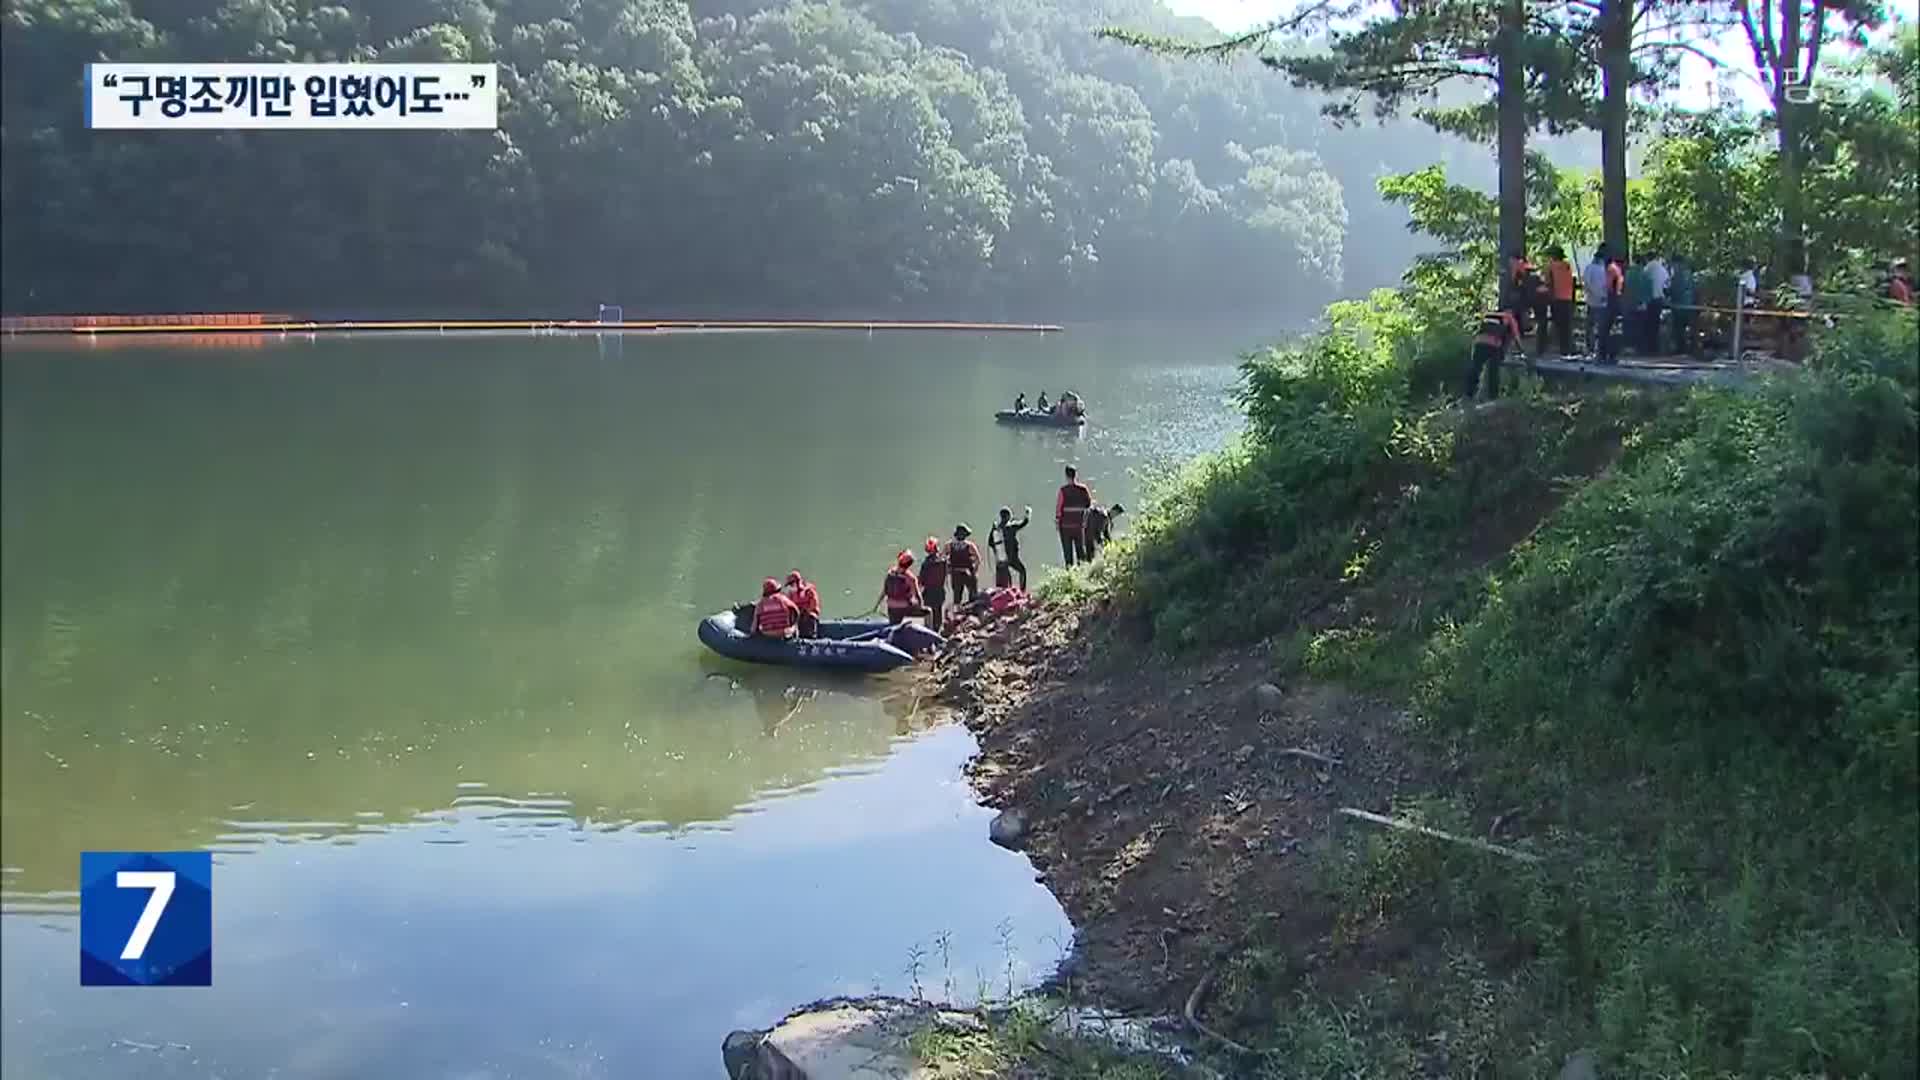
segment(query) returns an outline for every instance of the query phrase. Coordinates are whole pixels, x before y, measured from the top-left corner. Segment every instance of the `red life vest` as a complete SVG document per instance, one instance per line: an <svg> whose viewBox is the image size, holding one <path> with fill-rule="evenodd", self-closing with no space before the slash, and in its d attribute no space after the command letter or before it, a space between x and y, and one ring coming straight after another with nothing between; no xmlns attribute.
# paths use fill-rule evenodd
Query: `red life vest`
<svg viewBox="0 0 1920 1080"><path fill-rule="evenodd" d="M919 578L919 583L923 589L940 589L946 586L948 571L948 564L946 559L935 553L926 556L922 561Z"/></svg>
<svg viewBox="0 0 1920 1080"><path fill-rule="evenodd" d="M884 593L890 607L911 607L917 599L917 587L914 577L904 569L897 568L888 571L884 586Z"/></svg>
<svg viewBox="0 0 1920 1080"><path fill-rule="evenodd" d="M971 541L955 540L948 545L948 556L953 572L971 574L976 573L980 560L980 554L977 546Z"/></svg>
<svg viewBox="0 0 1920 1080"><path fill-rule="evenodd" d="M1564 260L1554 259L1548 265L1548 277L1551 288L1551 298L1556 301L1571 301L1574 296L1575 277L1572 266Z"/></svg>
<svg viewBox="0 0 1920 1080"><path fill-rule="evenodd" d="M1063 530L1077 531L1082 527L1086 510L1092 505L1091 492L1087 487L1076 479L1060 486L1056 510L1057 525Z"/></svg>
<svg viewBox="0 0 1920 1080"><path fill-rule="evenodd" d="M756 607L755 622L755 633L761 636L776 638L792 637L797 631L798 611L792 601L782 595L775 593L760 600Z"/></svg>
<svg viewBox="0 0 1920 1080"><path fill-rule="evenodd" d="M797 589L792 598L797 609L803 613L818 617L820 613L820 603L816 587L810 583L804 583Z"/></svg>
<svg viewBox="0 0 1920 1080"><path fill-rule="evenodd" d="M1519 336L1519 330L1515 319L1509 311L1502 311L1485 314L1478 334L1474 343L1504 350L1512 339Z"/></svg>

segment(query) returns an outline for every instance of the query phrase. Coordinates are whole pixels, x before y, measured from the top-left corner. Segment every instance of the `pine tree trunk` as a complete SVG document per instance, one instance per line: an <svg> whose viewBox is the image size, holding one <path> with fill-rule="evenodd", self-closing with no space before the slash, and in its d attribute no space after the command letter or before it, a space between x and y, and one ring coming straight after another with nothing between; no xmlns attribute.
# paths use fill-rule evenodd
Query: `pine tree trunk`
<svg viewBox="0 0 1920 1080"><path fill-rule="evenodd" d="M1802 0L1780 0L1781 42L1773 89L1779 156L1778 164L1780 225L1773 278L1777 281L1784 281L1805 270L1802 198L1802 165L1797 111L1802 108L1786 99L1786 89L1798 76L1801 60Z"/></svg>
<svg viewBox="0 0 1920 1080"><path fill-rule="evenodd" d="M1777 239L1775 279L1785 280L1805 270L1806 263L1803 239L1802 166L1798 149L1798 123L1794 114L1797 106L1777 94L1775 104L1778 139L1778 195L1780 218L1780 231Z"/></svg>
<svg viewBox="0 0 1920 1080"><path fill-rule="evenodd" d="M1527 196L1525 186L1526 119L1525 108L1525 73L1519 50L1520 37L1524 30L1525 0L1502 0L1502 23L1498 39L1497 144L1498 163L1499 243L1498 263L1504 276L1507 257L1525 249L1527 217Z"/></svg>
<svg viewBox="0 0 1920 1080"><path fill-rule="evenodd" d="M1602 69L1604 86L1602 108L1603 238L1611 253L1625 258L1630 257L1627 194L1628 166L1628 93L1633 77L1631 54L1632 18L1632 0L1609 0L1603 17L1602 36Z"/></svg>

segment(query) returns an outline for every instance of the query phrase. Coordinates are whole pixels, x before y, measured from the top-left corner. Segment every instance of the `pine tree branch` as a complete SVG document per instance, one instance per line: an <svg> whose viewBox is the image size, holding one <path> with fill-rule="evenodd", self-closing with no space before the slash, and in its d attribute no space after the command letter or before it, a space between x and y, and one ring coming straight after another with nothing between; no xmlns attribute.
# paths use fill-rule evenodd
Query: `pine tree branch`
<svg viewBox="0 0 1920 1080"><path fill-rule="evenodd" d="M1808 57L1802 82L1811 86L1818 66L1822 44L1825 36L1825 21L1829 5L1822 0L1815 0L1815 15Z"/></svg>
<svg viewBox="0 0 1920 1080"><path fill-rule="evenodd" d="M1278 35L1318 29L1338 18L1348 17L1357 13L1357 6L1348 0L1313 0L1308 5L1295 12L1217 42L1199 43L1117 26L1102 27L1094 32L1097 38L1114 41L1161 55L1189 59L1226 59L1263 44Z"/></svg>
<svg viewBox="0 0 1920 1080"><path fill-rule="evenodd" d="M1705 61L1716 71L1728 66L1723 59L1693 44L1679 41L1647 42L1634 46L1634 51L1644 50L1661 52L1668 51L1678 51L1687 53Z"/></svg>
<svg viewBox="0 0 1920 1080"><path fill-rule="evenodd" d="M1778 70L1779 56L1773 32L1773 7L1772 0L1762 0L1761 29L1768 62L1770 69Z"/></svg>
<svg viewBox="0 0 1920 1080"><path fill-rule="evenodd" d="M1759 31L1756 27L1749 8L1746 3L1742 2L1736 5L1741 17L1742 23L1752 51L1756 67L1759 71L1763 84L1771 94L1773 88L1771 78L1767 77L1773 70L1768 58L1767 52L1763 50L1763 41ZM1766 39L1769 50L1771 38L1769 33Z"/></svg>

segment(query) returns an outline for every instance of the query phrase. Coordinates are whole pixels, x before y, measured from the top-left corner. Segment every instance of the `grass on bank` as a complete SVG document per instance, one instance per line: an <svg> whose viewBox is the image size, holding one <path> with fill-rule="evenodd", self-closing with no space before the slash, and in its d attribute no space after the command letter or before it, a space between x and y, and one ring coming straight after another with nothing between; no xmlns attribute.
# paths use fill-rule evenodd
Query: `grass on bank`
<svg viewBox="0 0 1920 1080"><path fill-rule="evenodd" d="M995 1016L981 1030L959 1030L931 1027L916 1033L910 1040L910 1049L932 1077L941 1080L972 1080L1017 1076L1025 1080L1171 1080L1174 1067L1147 1054L1126 1052L1105 1041L1056 1030L1046 1002L1031 999Z"/></svg>
<svg viewBox="0 0 1920 1080"><path fill-rule="evenodd" d="M1457 311L1414 291L1334 307L1327 332L1302 347L1249 360L1242 385L1251 430L1241 444L1166 481L1131 535L1065 589L1102 591L1152 629L1153 649L1179 651L1260 635L1278 638L1284 667L1402 695L1414 704L1413 744L1471 761L1474 786L1394 809L1473 835L1497 816L1519 820L1545 862L1530 868L1414 837L1348 831L1318 875L1339 929L1310 963L1281 928L1232 963L1210 1008L1239 1040L1270 1050L1267 1076L1552 1075L1572 1051L1591 1048L1604 1076L1912 1076L1920 1074L1920 733L1920 335L1911 316L1857 321L1826 337L1806 375L1748 389L1547 394L1535 383L1501 404L1465 409L1434 397L1464 359ZM1342 956L1366 977L1322 984Z"/></svg>

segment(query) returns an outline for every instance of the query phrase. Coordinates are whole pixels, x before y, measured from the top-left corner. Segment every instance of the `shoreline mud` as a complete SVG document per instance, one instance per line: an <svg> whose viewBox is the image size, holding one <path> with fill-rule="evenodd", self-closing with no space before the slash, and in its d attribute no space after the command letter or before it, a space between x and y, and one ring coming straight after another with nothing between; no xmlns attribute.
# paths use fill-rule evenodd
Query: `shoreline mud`
<svg viewBox="0 0 1920 1080"><path fill-rule="evenodd" d="M1386 811L1398 795L1447 782L1452 766L1416 760L1402 731L1412 718L1398 705L1321 683L1279 680L1266 643L1176 661L1154 657L1123 614L1101 602L1040 605L955 634L930 675L930 696L968 726L981 746L967 773L984 804L1023 818L1020 843L1076 928L1074 953L1056 981L1105 1006L1139 1014L1182 1014L1206 979L1259 928L1286 921L1285 939L1298 945L1290 962L1323 978L1340 976L1315 943L1328 940L1334 919L1314 887L1313 857L1331 845L1345 806ZM1342 949L1337 968L1371 961L1365 949ZM1387 950L1412 946L1385 940L1374 944Z"/></svg>

